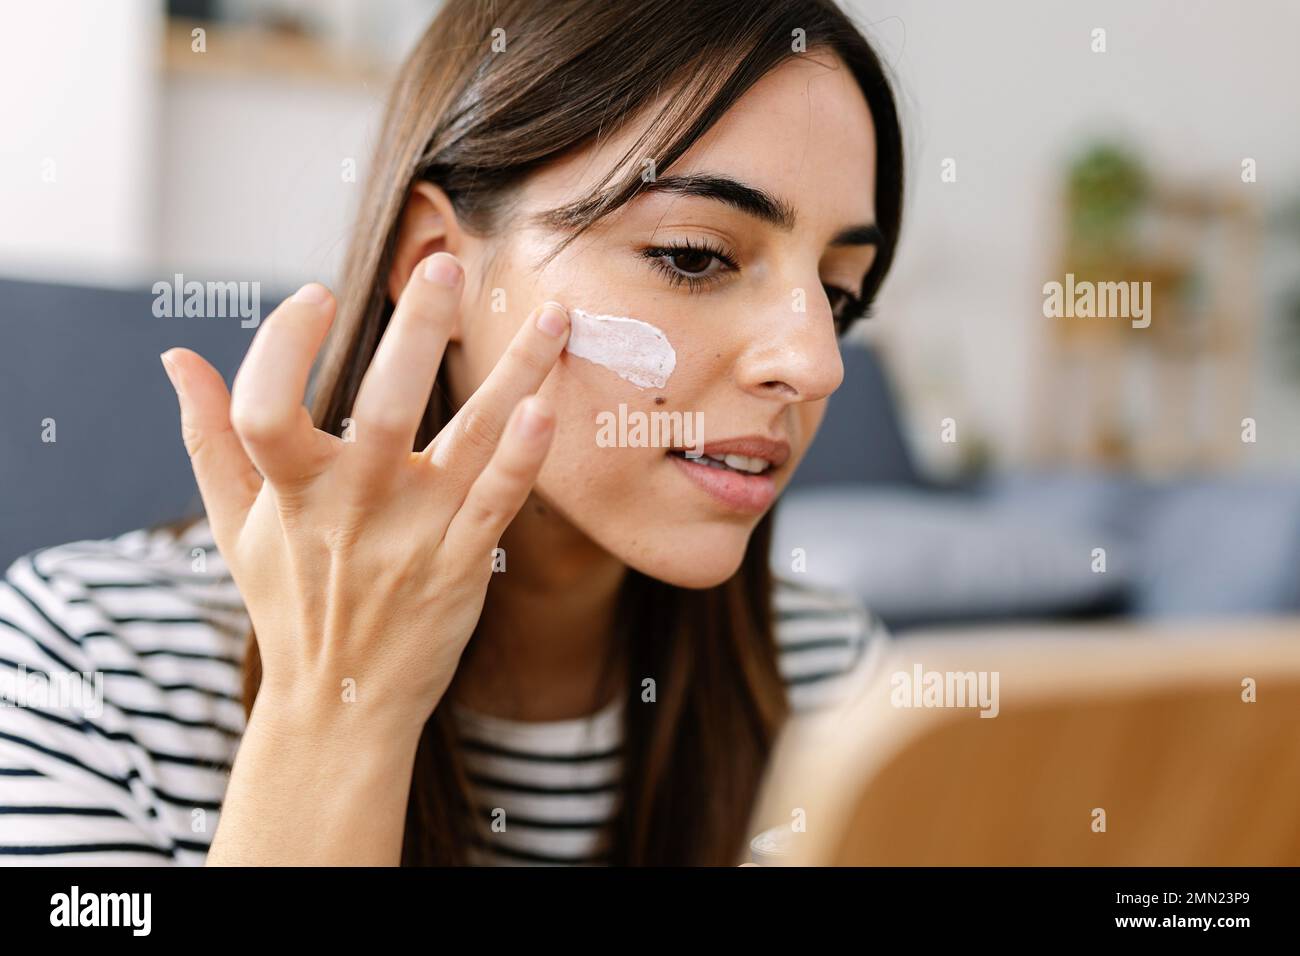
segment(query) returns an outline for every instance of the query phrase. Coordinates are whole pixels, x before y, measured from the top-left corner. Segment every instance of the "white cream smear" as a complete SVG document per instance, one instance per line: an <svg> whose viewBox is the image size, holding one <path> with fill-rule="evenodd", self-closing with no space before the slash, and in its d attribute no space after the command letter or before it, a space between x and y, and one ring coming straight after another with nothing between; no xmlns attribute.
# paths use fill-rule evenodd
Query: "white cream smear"
<svg viewBox="0 0 1300 956"><path fill-rule="evenodd" d="M676 355L664 332L649 323L633 318L594 313L578 308L570 308L570 333L566 348L569 353L607 368L639 388L664 388L675 367Z"/></svg>

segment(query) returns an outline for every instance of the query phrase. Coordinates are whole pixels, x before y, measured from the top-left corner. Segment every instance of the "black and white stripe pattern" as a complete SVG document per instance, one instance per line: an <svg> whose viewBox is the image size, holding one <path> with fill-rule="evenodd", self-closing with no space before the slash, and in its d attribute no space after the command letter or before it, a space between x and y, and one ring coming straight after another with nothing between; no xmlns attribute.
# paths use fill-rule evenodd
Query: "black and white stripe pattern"
<svg viewBox="0 0 1300 956"><path fill-rule="evenodd" d="M0 865L201 865L219 819L220 805L244 722L240 698L240 657L247 621L240 598L203 522L176 538L163 531L136 531L111 540L77 542L32 553L13 563L0 585ZM525 724L456 709L478 812L499 825L475 856L485 864L599 864L598 838L616 805L623 701L618 700L590 718ZM867 648L880 648L887 635L877 620L852 600L782 581L775 592L779 662L795 712L821 706L835 698L852 667L866 665ZM80 696L50 700L36 696L43 686Z"/></svg>

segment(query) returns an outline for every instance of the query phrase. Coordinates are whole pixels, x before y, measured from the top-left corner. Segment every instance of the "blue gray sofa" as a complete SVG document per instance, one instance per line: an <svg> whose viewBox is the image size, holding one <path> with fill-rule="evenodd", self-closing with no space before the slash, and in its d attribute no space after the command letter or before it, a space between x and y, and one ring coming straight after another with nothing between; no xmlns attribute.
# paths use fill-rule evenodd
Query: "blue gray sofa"
<svg viewBox="0 0 1300 956"><path fill-rule="evenodd" d="M196 349L231 378L256 329L242 328L238 319L159 319L152 314L153 295L149 290L126 291L0 280L0 408L5 409L0 421L0 568L33 548L79 539L104 537L194 513L200 502L180 436L176 400L157 356L166 349L180 344ZM54 423L53 442L43 441L50 418ZM264 296L264 313L269 313L275 302Z"/></svg>

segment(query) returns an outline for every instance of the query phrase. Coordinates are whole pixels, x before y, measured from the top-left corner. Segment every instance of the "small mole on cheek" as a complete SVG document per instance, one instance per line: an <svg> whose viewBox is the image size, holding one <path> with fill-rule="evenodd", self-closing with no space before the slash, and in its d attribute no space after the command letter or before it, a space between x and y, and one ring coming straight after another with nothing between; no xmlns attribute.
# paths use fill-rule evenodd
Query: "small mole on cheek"
<svg viewBox="0 0 1300 956"><path fill-rule="evenodd" d="M665 403L666 399L662 396L657 396L653 402L657 405L661 405Z"/></svg>

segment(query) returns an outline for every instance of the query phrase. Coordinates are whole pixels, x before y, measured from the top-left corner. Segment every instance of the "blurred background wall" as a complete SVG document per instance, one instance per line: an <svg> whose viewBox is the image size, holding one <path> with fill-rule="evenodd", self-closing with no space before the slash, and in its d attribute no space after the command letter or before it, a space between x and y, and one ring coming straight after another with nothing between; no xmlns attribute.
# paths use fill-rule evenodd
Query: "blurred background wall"
<svg viewBox="0 0 1300 956"><path fill-rule="evenodd" d="M154 185L162 168L157 161L162 135L158 120L164 82L156 67L164 23L159 4L102 4L87 0L69 0L47 4L10 4L0 14L0 229L0 274L17 277L46 277L80 282L127 283L156 268L158 198Z"/></svg>
<svg viewBox="0 0 1300 956"><path fill-rule="evenodd" d="M1293 42L1300 33L1300 6L1280 0L1247 0L1226 6L1206 0L1071 4L1028 0L982 4L892 2L858 4L896 68L906 101L913 180L905 222L909 234L885 294L881 331L893 365L906 384L918 448L937 461L945 458L935 422L959 406L1002 465L1031 459L1036 369L1049 328L1041 313L1043 282L1060 278L1061 190L1071 159L1097 141L1117 141L1139 156L1155 182L1244 200L1263 214L1279 210L1300 195L1300 67ZM1297 380L1275 362L1263 361L1251 407L1271 422L1272 439L1253 448L1249 467L1298 462L1300 447ZM1262 328L1254 344L1260 357L1276 351L1284 289L1297 280L1297 249L1280 238L1263 246L1256 262ZM1241 163L1256 160L1257 181L1243 184ZM943 182L941 163L956 159L957 181ZM1105 29L1106 52L1093 52L1093 30Z"/></svg>

